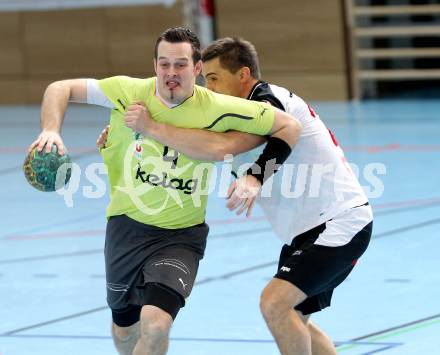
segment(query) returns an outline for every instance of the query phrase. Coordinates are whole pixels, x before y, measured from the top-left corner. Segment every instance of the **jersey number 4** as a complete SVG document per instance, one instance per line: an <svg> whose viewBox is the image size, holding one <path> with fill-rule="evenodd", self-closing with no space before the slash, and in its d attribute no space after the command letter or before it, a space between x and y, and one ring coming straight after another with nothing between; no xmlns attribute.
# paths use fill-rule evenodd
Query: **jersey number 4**
<svg viewBox="0 0 440 355"><path fill-rule="evenodd" d="M171 168L174 169L176 168L177 164L178 156L178 152L175 150L171 149L170 150L168 146L164 146L163 159L163 161L170 162L171 162Z"/></svg>

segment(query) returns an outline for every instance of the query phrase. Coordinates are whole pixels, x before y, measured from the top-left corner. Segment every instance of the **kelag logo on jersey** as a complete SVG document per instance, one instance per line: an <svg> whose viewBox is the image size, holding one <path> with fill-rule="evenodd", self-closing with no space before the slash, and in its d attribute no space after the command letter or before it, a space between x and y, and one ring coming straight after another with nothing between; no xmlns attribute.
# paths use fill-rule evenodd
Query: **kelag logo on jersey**
<svg viewBox="0 0 440 355"><path fill-rule="evenodd" d="M190 179L186 181L182 179L178 178L169 178L167 173L163 172L161 177L154 174L148 174L144 171L142 169L140 165L138 166L135 179L140 180L144 183L150 184L154 186L160 186L164 188L169 188L177 190L182 190L186 194L192 194L196 190L198 181L197 179Z"/></svg>
<svg viewBox="0 0 440 355"><path fill-rule="evenodd" d="M179 207L183 207L182 199L179 193L181 190L185 194L190 195L196 192L199 180L195 178L185 180L181 177L186 171L192 167L193 163L191 162L181 167L177 167L178 154L176 151L170 152L169 147L164 147L163 151L151 141L147 140L143 140L141 146L141 141L137 138L128 148L125 155L123 173L125 186L116 186L115 188L120 191L127 194L139 210L148 215L154 215L163 211L171 198ZM161 188L167 194L161 205L154 208L146 206L141 197L157 188ZM146 157L140 155L148 150ZM137 164L132 164L134 159Z"/></svg>

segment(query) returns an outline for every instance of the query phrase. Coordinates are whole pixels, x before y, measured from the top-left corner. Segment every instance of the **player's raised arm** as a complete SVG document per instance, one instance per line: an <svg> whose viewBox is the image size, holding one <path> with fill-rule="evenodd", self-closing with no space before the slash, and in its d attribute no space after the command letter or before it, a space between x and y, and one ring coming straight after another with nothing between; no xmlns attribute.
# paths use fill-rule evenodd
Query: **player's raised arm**
<svg viewBox="0 0 440 355"><path fill-rule="evenodd" d="M43 98L41 109L41 127L42 131L38 138L33 142L29 148L30 152L35 146L40 152L46 145L46 152L50 152L53 144L57 146L59 155L63 155L65 151L64 145L60 135L65 112L69 101L83 103L87 102L87 79L70 79L51 83L46 89Z"/></svg>
<svg viewBox="0 0 440 355"><path fill-rule="evenodd" d="M187 155L192 158L202 160L214 160L219 161L223 160L226 154L236 155L252 149L260 145L266 141L265 137L258 136L242 132L232 131L221 133L198 129L179 128L174 126L157 122L151 119L147 108L138 103L134 103L128 107L125 120L127 126L144 135L150 137ZM292 147L297 141L301 131L301 124L293 117L280 110L275 110L275 116L273 125L269 133L271 135L285 141L288 146Z"/></svg>
<svg viewBox="0 0 440 355"><path fill-rule="evenodd" d="M254 148L263 142L264 138L248 135L233 131L224 133L220 133L199 129L181 128L159 122L152 120L148 110L143 104L134 102L127 109L125 116L125 122L127 126L137 132L154 139L165 145L170 147L194 159L213 161L219 161L223 160L226 153L226 147L230 145L230 150L236 154ZM246 142L241 149L239 142Z"/></svg>

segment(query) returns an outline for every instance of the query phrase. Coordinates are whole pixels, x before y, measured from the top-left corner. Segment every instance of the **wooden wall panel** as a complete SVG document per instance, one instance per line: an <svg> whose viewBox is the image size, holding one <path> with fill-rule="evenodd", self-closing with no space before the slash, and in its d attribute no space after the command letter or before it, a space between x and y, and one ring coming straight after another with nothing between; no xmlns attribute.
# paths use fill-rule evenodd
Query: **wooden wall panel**
<svg viewBox="0 0 440 355"><path fill-rule="evenodd" d="M107 35L105 29L105 20L102 9L89 9L85 10L50 11L44 12L28 12L23 14L23 44L26 50L26 66L30 75L62 74L72 77L78 73L85 72L103 73L108 72L107 57Z"/></svg>
<svg viewBox="0 0 440 355"><path fill-rule="evenodd" d="M316 0L309 2L298 0L279 0L275 2L260 0L254 0L251 7L248 2L229 0L217 1L218 25L219 36L241 36L255 44L259 54L263 77L268 81L268 74L272 73L281 78L300 73L302 77L316 77L321 74L325 77L341 77L337 80L332 80L326 84L329 90L326 95L321 88L319 98L332 99L341 98L341 87L338 83L342 83L343 98L347 98L347 91L345 81L345 69L343 27L340 1ZM338 87L332 88L331 81Z"/></svg>
<svg viewBox="0 0 440 355"><path fill-rule="evenodd" d="M18 13L0 13L0 75L14 76L19 75L23 75L24 70L23 57L20 38L20 17Z"/></svg>
<svg viewBox="0 0 440 355"><path fill-rule="evenodd" d="M110 71L114 73L121 73L132 74L138 72L143 73L143 76L150 76L154 74L153 67L154 47L157 36L169 27L178 26L182 24L182 14L181 3L177 2L173 7L155 6L128 8L112 8L106 10L106 17L108 33L109 53Z"/></svg>
<svg viewBox="0 0 440 355"><path fill-rule="evenodd" d="M30 102L27 99L27 93L26 95L28 81L24 79L16 78L14 79L8 78L4 76L0 76L0 104L26 104Z"/></svg>
<svg viewBox="0 0 440 355"><path fill-rule="evenodd" d="M327 100L345 100L347 97L345 76L341 73L335 72L329 72L325 73L321 72L317 73L284 73L265 71L264 75L264 79L272 83L288 88L306 101Z"/></svg>
<svg viewBox="0 0 440 355"><path fill-rule="evenodd" d="M153 75L153 56L155 40L160 33L169 27L183 24L181 1L177 1L173 7L157 6L145 6L49 11L0 13L0 104L40 103L45 89L49 83L60 79L80 77L93 77L100 78L113 75L122 74L144 77Z"/></svg>
<svg viewBox="0 0 440 355"><path fill-rule="evenodd" d="M102 77L120 74L144 77L153 75L152 57L156 38L165 28L183 24L182 0L178 0L172 7L154 6L144 6L14 13L0 13L0 104L11 103L40 103L44 89L49 82L65 78L80 77ZM310 100L325 99L345 99L347 96L340 1L317 0L310 2L295 0L278 0L274 2L255 0L251 2L231 0L217 0L218 36L239 35L253 42L259 53L264 79L285 86Z"/></svg>

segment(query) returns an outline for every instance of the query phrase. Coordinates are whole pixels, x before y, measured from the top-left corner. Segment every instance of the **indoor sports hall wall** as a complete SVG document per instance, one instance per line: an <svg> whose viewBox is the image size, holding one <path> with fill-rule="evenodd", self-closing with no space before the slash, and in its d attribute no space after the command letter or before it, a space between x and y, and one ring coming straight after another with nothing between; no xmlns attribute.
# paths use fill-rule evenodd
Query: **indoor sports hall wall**
<svg viewBox="0 0 440 355"><path fill-rule="evenodd" d="M261 63L263 76L265 80L287 87L309 100L342 100L347 99L346 65L344 43L342 5L340 1L318 0L311 1L289 0L266 1L262 0L250 1L221 0L216 2L217 6L217 20L219 36L235 36L239 35L253 42L257 48Z"/></svg>
<svg viewBox="0 0 440 355"><path fill-rule="evenodd" d="M103 77L116 74L122 74L145 77L153 74L152 61L156 36L166 28L182 22L181 5L178 1L173 7L158 6L123 7L35 12L10 12L0 13L0 104L40 103L45 86L54 80L72 77Z"/></svg>
<svg viewBox="0 0 440 355"><path fill-rule="evenodd" d="M176 1L171 7L160 5L25 12L0 12L0 104L26 104L39 103L45 87L54 80L72 77L102 77L118 74L146 77L153 74L152 67L153 48L156 36L167 27L183 24L182 1ZM296 0L279 0L275 3L262 0L247 1L221 0L216 2L218 36L239 35L255 43L259 52L264 79L287 86L309 100L343 99L347 98L341 8L340 1L317 0L312 3Z"/></svg>

